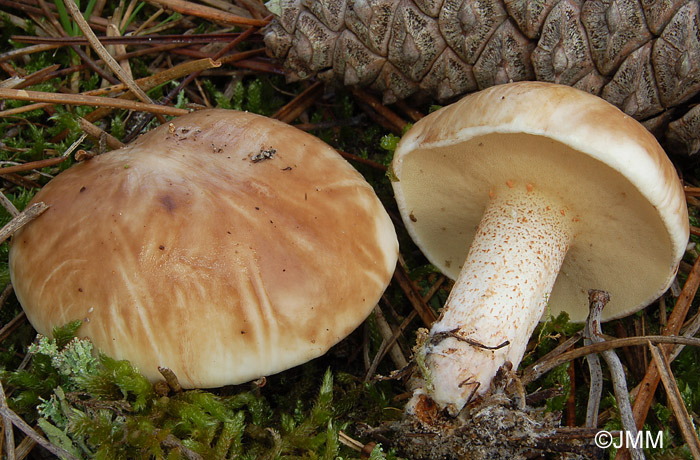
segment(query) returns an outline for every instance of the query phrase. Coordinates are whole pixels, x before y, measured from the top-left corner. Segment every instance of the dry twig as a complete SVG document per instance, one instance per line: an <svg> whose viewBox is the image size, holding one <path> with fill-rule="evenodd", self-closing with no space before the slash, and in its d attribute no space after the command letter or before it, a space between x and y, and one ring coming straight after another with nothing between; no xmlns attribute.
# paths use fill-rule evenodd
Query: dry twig
<svg viewBox="0 0 700 460"><path fill-rule="evenodd" d="M437 317L433 311L422 298L413 282L409 277L400 263L399 263L394 273L393 279L397 282L413 307L418 313L426 327L429 327L436 321Z"/></svg>
<svg viewBox="0 0 700 460"><path fill-rule="evenodd" d="M680 344L700 347L700 338L672 336L663 336L656 335L652 336L647 336L631 337L616 339L612 339L567 351L541 359L536 363L526 368L520 381L526 385L536 380L546 373L559 366L575 359L581 358L592 353L599 353L604 351L622 347L645 345L649 342L653 343L672 344Z"/></svg>
<svg viewBox="0 0 700 460"><path fill-rule="evenodd" d="M636 439L637 437L637 429L631 407L624 370L618 356L611 350L607 350L602 352L603 357L606 362L610 372L619 413L624 430ZM599 290L589 290L589 295L590 309L587 324L590 335L590 341L593 343L604 343L606 339L602 338L601 317L603 309L610 299L609 293ZM640 446L629 446L628 448L632 456L633 460L644 460L645 456Z"/></svg>
<svg viewBox="0 0 700 460"><path fill-rule="evenodd" d="M26 314L22 311L10 321L0 329L0 341L4 340L8 337L26 320Z"/></svg>
<svg viewBox="0 0 700 460"><path fill-rule="evenodd" d="M406 121L401 118L381 103L378 99L359 88L351 87L350 90L357 100L372 109L368 114L396 134L401 135L403 130L407 123Z"/></svg>
<svg viewBox="0 0 700 460"><path fill-rule="evenodd" d="M669 361L658 347L648 343L654 363L659 371L661 380L665 388L670 403L683 436L694 459L700 459L700 443L692 420L689 415L671 370Z"/></svg>
<svg viewBox="0 0 700 460"><path fill-rule="evenodd" d="M104 141L109 148L114 150L117 149L122 148L125 144L120 141L108 133L107 133L97 126L82 117L78 117L78 121L81 129L87 134L93 138L100 141Z"/></svg>
<svg viewBox="0 0 700 460"><path fill-rule="evenodd" d="M3 242L23 226L35 218L48 209L49 206L42 202L37 202L28 207L4 226L0 230L0 243Z"/></svg>
<svg viewBox="0 0 700 460"><path fill-rule="evenodd" d="M5 210L13 217L14 217L18 216L20 212L17 209L12 202L8 199L6 195L0 191L0 203Z"/></svg>
<svg viewBox="0 0 700 460"><path fill-rule="evenodd" d="M590 377L589 394L587 406L585 426L589 428L597 427L598 423L598 419L599 407L602 394L603 384L603 376L599 358L597 354L589 354L586 358L588 364ZM587 345L594 343L592 339L591 322L589 317L584 330L584 344Z"/></svg>
<svg viewBox="0 0 700 460"><path fill-rule="evenodd" d="M0 88L0 99L9 99L39 102L46 102L54 104L81 105L85 105L123 109L175 116L183 115L190 112L188 110L155 104L149 104L135 101L131 101L120 99L72 94L54 93L35 91L17 90Z"/></svg>
<svg viewBox="0 0 700 460"><path fill-rule="evenodd" d="M75 456L63 449L54 445L40 435L28 424L20 417L8 407L6 400L2 383L0 383L0 414L7 423L15 426L40 445L51 453L60 458L68 460L78 460Z"/></svg>
<svg viewBox="0 0 700 460"><path fill-rule="evenodd" d="M695 262L689 274L685 284L665 327L663 331L663 336L672 336L678 334L700 283L700 257L698 257ZM655 365L649 365L643 381L639 384L633 406L633 411L637 427L641 429L645 421L652 402L653 396L660 380L660 376L659 371ZM621 460L625 455L621 449L616 456L616 460Z"/></svg>
<svg viewBox="0 0 700 460"><path fill-rule="evenodd" d="M83 134L59 157L52 158L16 165L0 168L0 175L6 175L21 172L49 167L59 164L69 158L72 152L83 142L87 135Z"/></svg>
<svg viewBox="0 0 700 460"><path fill-rule="evenodd" d="M189 15L208 19L215 22L233 25L264 27L270 21L254 19L239 16L213 8L198 4L181 0L148 0L149 3L155 4L184 15Z"/></svg>
<svg viewBox="0 0 700 460"><path fill-rule="evenodd" d="M379 350L375 356L365 376L364 382L368 382L376 370L379 364L388 351L396 368L401 369L407 366L408 362L400 348L396 343L396 339L399 334L391 328L380 307L376 305L373 311L375 316L376 323L383 340Z"/></svg>
<svg viewBox="0 0 700 460"><path fill-rule="evenodd" d="M321 82L315 82L298 95L291 101L277 111L272 117L284 122L289 123L298 117L316 101L319 93L322 91L323 85Z"/></svg>

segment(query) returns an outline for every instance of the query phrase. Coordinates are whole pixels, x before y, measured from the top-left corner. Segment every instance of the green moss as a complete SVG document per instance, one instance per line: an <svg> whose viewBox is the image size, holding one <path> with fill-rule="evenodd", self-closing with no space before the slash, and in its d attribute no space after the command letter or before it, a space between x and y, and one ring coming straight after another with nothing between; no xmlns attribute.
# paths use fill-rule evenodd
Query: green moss
<svg viewBox="0 0 700 460"><path fill-rule="evenodd" d="M29 370L2 372L3 382L12 395L9 403L25 418L36 421L50 440L80 458L128 459L135 458L177 458L183 446L209 459L240 458L335 458L342 454L346 459L353 456L338 442L338 431L349 426L340 420L352 411L363 412L360 402L383 399L383 406L389 402L387 396L380 396L373 385L360 385L349 375L341 374L337 383L330 368L326 370L320 382L313 383L316 373L311 371L298 385L284 386L276 385L268 391L235 390L232 394L217 394L209 391L193 390L163 396L155 392L153 385L126 361L119 361L103 355L96 357L88 340L74 338L80 323L75 322L54 331L54 338L41 337L30 349L33 356ZM384 455L380 448L375 455Z"/></svg>

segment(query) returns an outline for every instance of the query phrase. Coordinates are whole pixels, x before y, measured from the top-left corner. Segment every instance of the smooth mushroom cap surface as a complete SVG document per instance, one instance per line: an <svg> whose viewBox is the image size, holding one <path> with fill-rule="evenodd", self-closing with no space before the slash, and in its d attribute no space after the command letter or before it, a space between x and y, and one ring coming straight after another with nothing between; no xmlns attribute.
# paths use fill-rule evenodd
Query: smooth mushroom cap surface
<svg viewBox="0 0 700 460"><path fill-rule="evenodd" d="M352 332L367 317L387 286L396 265L398 246L393 225L369 183L329 146L312 136L283 123L248 113L222 110L205 110L180 117L147 133L126 147L74 166L48 183L34 198L51 206L44 214L14 235L9 258L13 287L31 323L41 334L50 335L52 328L77 319L84 320L78 335L90 338L101 351L119 359L130 359L148 379L159 379L158 365L172 369L184 387L214 387L242 382L275 373L315 358Z"/></svg>
<svg viewBox="0 0 700 460"><path fill-rule="evenodd" d="M604 313L604 320L621 317L647 305L661 295L673 280L688 240L687 208L682 187L672 164L654 137L636 121L602 99L571 87L539 82L520 82L490 88L466 97L425 117L414 125L399 143L392 163L395 196L408 231L428 259L448 276L456 280L489 199L496 190L511 186L532 187L564 203L563 213L571 218L574 228L574 237L549 300L547 313L556 316L563 311L568 312L572 321L584 321L588 312L587 291L593 288L608 291L612 297Z"/></svg>

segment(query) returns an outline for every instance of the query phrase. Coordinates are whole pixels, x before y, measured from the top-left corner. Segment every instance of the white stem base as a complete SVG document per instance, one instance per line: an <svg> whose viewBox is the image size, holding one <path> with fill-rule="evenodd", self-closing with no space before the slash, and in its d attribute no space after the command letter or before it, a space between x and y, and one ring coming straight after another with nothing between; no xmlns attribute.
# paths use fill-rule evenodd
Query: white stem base
<svg viewBox="0 0 700 460"><path fill-rule="evenodd" d="M507 185L493 197L483 216L463 267L439 319L433 326L424 349L427 372L427 391L435 402L456 415L472 396L488 390L492 379L501 365L509 360L516 369L522 358L528 341L543 312L573 236L572 216L561 204L539 192L530 184ZM494 347L507 341L510 345L494 350L482 348L476 344Z"/></svg>

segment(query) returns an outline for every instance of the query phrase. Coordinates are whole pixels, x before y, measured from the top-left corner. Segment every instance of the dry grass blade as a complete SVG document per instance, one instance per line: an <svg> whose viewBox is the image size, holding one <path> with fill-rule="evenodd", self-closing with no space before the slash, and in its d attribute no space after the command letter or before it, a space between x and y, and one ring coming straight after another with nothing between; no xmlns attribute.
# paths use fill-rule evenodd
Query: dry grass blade
<svg viewBox="0 0 700 460"><path fill-rule="evenodd" d="M107 65L118 77L142 102L152 104L153 102L144 91L136 85L131 77L109 53L99 41L80 11L74 0L63 0L72 17L88 40L95 51L103 60Z"/></svg>
<svg viewBox="0 0 700 460"><path fill-rule="evenodd" d="M269 21L248 18L236 15L213 8L181 0L147 0L148 2L185 15L190 15L208 19L215 22L232 25L236 25L260 27L264 27Z"/></svg>
<svg viewBox="0 0 700 460"><path fill-rule="evenodd" d="M39 102L45 102L55 104L82 105L105 107L138 111L165 115L176 116L183 115L190 112L188 110L172 107L127 100L75 94L52 93L36 91L16 90L0 88L0 99L9 99Z"/></svg>
<svg viewBox="0 0 700 460"><path fill-rule="evenodd" d="M649 341L648 346L657 369L659 370L661 380L665 388L670 403L683 436L695 460L700 460L700 441L697 436L692 420L687 410L670 368L670 365L667 359L657 346L652 345Z"/></svg>

